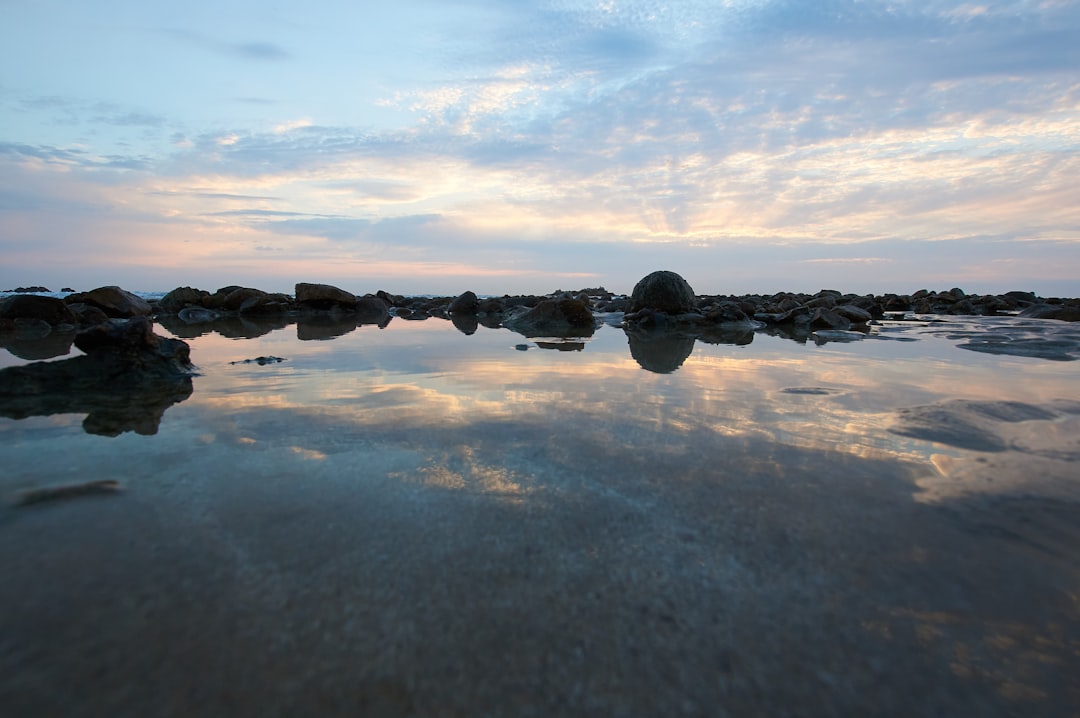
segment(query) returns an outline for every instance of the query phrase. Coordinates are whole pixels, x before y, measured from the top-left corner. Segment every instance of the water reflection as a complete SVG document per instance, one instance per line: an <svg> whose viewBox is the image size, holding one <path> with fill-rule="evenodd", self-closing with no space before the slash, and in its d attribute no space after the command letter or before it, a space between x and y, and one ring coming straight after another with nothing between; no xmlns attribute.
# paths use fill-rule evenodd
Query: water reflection
<svg viewBox="0 0 1080 718"><path fill-rule="evenodd" d="M114 437L129 431L144 435L156 434L165 411L170 407L187 399L193 392L192 377L184 375L166 375L156 372L144 372L129 365L112 366L93 357L80 356L69 359L0 369L0 417L19 420L33 417L63 414L86 414L82 426L86 433Z"/></svg>
<svg viewBox="0 0 1080 718"><path fill-rule="evenodd" d="M158 435L101 441L56 416L0 422L1 489L9 493L72 474L124 480L124 497L25 511L1 524L0 634L8 637L1 683L16 708L42 703L108 715L117 695L150 713L165 694L192 701L189 680L214 687L204 705L182 704L177 713L208 713L216 700L258 713L351 714L388 692L421 715L482 713L476 707L535 700L537 713L706 714L719 704L737 714L1068 715L1072 701L1062 677L1080 674L1074 637L1080 624L1076 481L1080 444L1079 379L1068 363L964 351L932 327L912 325L901 332L916 340L794 344L764 334L722 343L628 334L606 325L571 351L522 351L520 334L477 326L469 336L445 320L364 327L317 342L281 327L241 343L216 332L192 338L196 391L165 414ZM257 356L287 357L283 363L232 363ZM235 686L267 686L249 695Z"/></svg>

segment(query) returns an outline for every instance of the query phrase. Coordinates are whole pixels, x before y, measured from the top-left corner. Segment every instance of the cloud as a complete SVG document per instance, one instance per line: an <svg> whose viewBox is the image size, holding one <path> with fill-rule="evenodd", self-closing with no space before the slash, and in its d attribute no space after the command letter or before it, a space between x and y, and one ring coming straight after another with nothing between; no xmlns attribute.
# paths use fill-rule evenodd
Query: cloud
<svg viewBox="0 0 1080 718"><path fill-rule="evenodd" d="M280 61L292 59L292 54L278 44L266 41L230 42L222 41L200 32L177 28L161 29L159 32L185 44L209 50L221 54L241 59L259 61Z"/></svg>
<svg viewBox="0 0 1080 718"><path fill-rule="evenodd" d="M670 255L692 267L734 259L757 276L821 277L927 275L898 249L937 258L943 276L952 265L990 281L1006 268L1035 277L1025 253L1062 260L1080 238L1080 210L1073 199L1080 135L1078 52L1070 38L1080 33L1080 4L1011 2L982 6L952 2L698 2L504 3L469 1L438 23L440 72L386 87L380 106L397 111L392 126L319 123L319 113L302 102L275 105L256 96L230 100L262 105L261 120L184 124L162 113L114 104L77 101L43 91L21 107L78 123L82 133L69 143L0 143L0 157L14 177L35 177L34 188L61 174L74 197L91 196L118 215L225 236L220 251L237 263L256 247L279 247L282 259L314 263L411 261L474 267L479 276L515 276L523 267L608 276L612 267L633 278ZM169 31L179 41L249 60L286 59L280 47L256 43L242 47L188 31ZM123 130L174 130L161 149L136 151L118 140L107 152L94 134ZM18 183L9 185L2 207L39 206Z"/></svg>

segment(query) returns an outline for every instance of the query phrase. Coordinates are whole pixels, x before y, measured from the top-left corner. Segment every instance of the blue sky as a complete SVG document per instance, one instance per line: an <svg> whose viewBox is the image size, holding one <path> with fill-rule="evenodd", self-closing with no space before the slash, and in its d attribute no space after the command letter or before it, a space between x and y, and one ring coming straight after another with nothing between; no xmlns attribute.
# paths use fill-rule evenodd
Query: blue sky
<svg viewBox="0 0 1080 718"><path fill-rule="evenodd" d="M185 4L0 0L0 289L28 283L85 288L111 283L142 291L241 284L288 292L296 281L324 281L362 292L537 292L601 285L622 292L654 268L678 271L701 293L772 292L782 290L908 291L959 286L975 293L1029 288L1047 295L1080 295L1080 0L1032 0L978 3L894 0L618 2L407 1L392 3L189 2Z"/></svg>

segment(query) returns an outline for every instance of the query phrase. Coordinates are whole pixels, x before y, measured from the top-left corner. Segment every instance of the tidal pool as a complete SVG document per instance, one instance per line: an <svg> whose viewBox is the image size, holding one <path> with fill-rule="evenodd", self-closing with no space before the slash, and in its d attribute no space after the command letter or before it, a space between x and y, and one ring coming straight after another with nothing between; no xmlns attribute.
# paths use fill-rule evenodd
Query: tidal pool
<svg viewBox="0 0 1080 718"><path fill-rule="evenodd" d="M14 502L23 490L95 480L116 480L122 491L0 510L0 706L11 716L366 715L468 716L977 715L1074 716L1080 713L1080 363L1080 331L1052 321L952 317L878 324L868 336L824 333L803 343L760 332L716 343L675 338L635 339L607 324L586 340L544 340L480 326L467 335L448 322L392 320L386 327L232 326L185 332L198 370L189 396L92 419L87 413L0 418L0 492Z"/></svg>

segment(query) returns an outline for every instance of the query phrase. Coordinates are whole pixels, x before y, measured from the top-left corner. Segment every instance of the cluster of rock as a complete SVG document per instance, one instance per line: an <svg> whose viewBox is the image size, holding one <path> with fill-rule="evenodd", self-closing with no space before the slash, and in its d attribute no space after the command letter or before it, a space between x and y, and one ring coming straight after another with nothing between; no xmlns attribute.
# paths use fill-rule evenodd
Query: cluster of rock
<svg viewBox="0 0 1080 718"><path fill-rule="evenodd" d="M625 329L632 355L646 370L672 372L686 360L697 341L744 344L760 329L799 340L830 333L867 332L875 320L913 315L1010 315L1068 321L1080 321L1080 299L1043 299L1029 292L1014 291L999 295L969 295L959 289L936 292L921 290L910 295L858 295L823 289L815 294L781 293L769 295L697 295L681 275L661 270L640 279L629 296L616 295L601 287L555 292L547 296L521 295L481 298L469 290L455 297L406 297L382 291L359 296L328 284L297 283L293 296L233 285L212 292L180 286L154 302L112 285L57 298L42 287L21 287L0 300L0 346L27 360L66 355L74 344L85 355L61 361L35 363L0 370L0 415L16 418L37 414L87 412L86 431L114 435L126 430L154 433L165 409L192 393L189 347L182 339L163 339L151 330L155 320L179 337L194 337L212 329L227 336L250 337L296 322L299 339L325 339L344 334L365 323L383 327L395 317L404 320L447 319L468 335L480 326L509 328L548 348L577 349L604 321ZM997 346L985 350L1003 353Z"/></svg>

